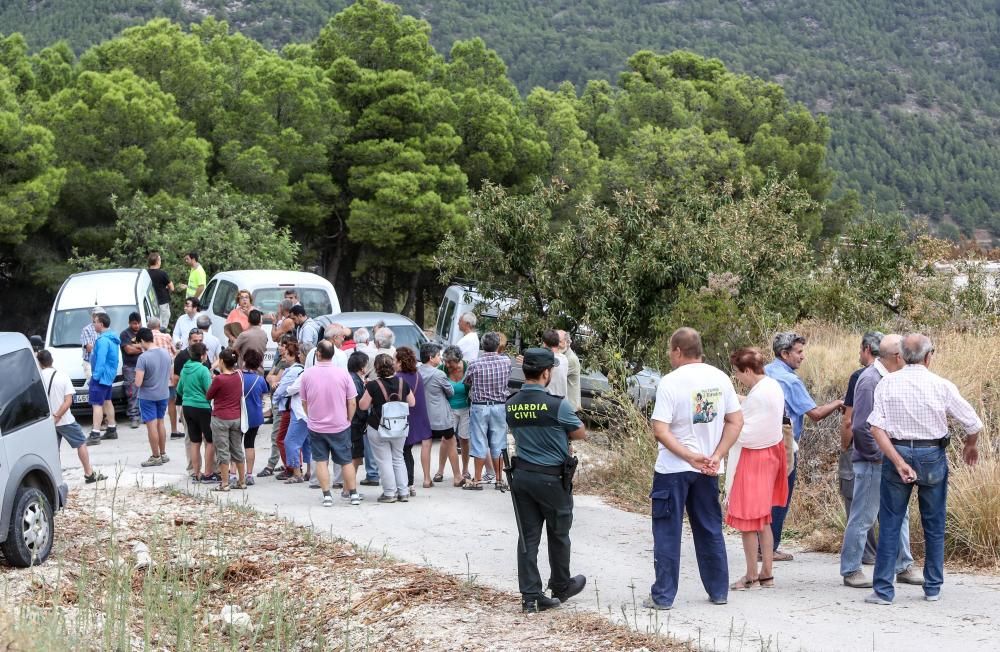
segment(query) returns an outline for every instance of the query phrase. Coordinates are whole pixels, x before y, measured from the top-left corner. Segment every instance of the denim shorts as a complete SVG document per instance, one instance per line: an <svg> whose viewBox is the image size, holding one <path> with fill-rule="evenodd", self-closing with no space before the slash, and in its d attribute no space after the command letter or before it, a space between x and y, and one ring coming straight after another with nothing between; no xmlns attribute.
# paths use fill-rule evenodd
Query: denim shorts
<svg viewBox="0 0 1000 652"><path fill-rule="evenodd" d="M163 419L166 414L168 399L154 400L139 399L139 403L141 419L143 423L148 423L155 420Z"/></svg>
<svg viewBox="0 0 1000 652"><path fill-rule="evenodd" d="M488 452L494 460L500 457L500 452L507 448L507 435L506 412L505 404L500 403L491 405L472 404L471 409L471 430L470 445L472 458L485 459Z"/></svg>
<svg viewBox="0 0 1000 652"><path fill-rule="evenodd" d="M332 458L335 464L343 465L352 464L352 450L351 427L337 433L319 433L309 430L309 437L313 462L326 462Z"/></svg>
<svg viewBox="0 0 1000 652"><path fill-rule="evenodd" d="M68 424L61 426L56 426L56 430L58 438L66 440L73 449L77 449L84 445L86 441L86 437L78 423L74 421L73 423Z"/></svg>
<svg viewBox="0 0 1000 652"><path fill-rule="evenodd" d="M98 383L92 377L89 383L89 401L91 406L98 407L102 406L105 402L112 399L112 386Z"/></svg>

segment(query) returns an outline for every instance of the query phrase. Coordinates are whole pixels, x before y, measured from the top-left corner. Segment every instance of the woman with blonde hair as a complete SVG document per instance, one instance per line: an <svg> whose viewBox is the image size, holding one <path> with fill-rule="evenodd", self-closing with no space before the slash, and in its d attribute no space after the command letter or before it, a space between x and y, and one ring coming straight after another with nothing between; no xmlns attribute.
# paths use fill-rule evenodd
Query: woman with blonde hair
<svg viewBox="0 0 1000 652"><path fill-rule="evenodd" d="M725 522L741 532L746 560L746 574L729 588L733 590L745 590L757 586L771 589L774 585L773 570L773 536L770 525L772 507L786 504L788 493L786 455L782 435L782 420L784 413L784 393L777 381L764 374L764 358L758 349L742 348L733 352L730 357L736 379L750 390L742 400L744 424L736 445L731 449L727 471L727 489L730 485ZM759 571L757 565L758 550L762 560Z"/></svg>

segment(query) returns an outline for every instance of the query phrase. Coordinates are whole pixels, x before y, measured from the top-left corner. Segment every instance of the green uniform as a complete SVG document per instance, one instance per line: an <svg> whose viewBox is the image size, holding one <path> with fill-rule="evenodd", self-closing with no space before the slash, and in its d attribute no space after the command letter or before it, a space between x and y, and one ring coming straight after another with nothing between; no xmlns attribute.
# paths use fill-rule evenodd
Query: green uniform
<svg viewBox="0 0 1000 652"><path fill-rule="evenodd" d="M543 525L546 529L550 571L549 588L558 594L570 583L570 544L569 533L572 523L573 500L571 490L565 487L562 479L563 465L569 454L567 434L583 426L569 402L560 397L549 395L541 384L525 383L521 390L506 401L506 420L515 438L517 454L515 459L511 490L520 516L525 551L518 547L518 572L520 593L526 599L543 595L543 588L537 564L537 557Z"/></svg>

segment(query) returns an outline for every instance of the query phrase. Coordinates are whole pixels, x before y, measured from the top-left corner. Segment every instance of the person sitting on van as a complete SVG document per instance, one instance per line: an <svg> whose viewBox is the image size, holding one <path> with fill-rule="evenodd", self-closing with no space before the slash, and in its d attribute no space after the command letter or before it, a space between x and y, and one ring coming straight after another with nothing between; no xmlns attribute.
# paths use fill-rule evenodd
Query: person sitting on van
<svg viewBox="0 0 1000 652"><path fill-rule="evenodd" d="M123 385L127 401L127 407L126 414L130 421L130 428L138 428L140 414L139 409L137 388L135 380L137 361L142 352L142 348L135 339L141 327L141 317L138 312L131 312L128 318L128 328L124 329L119 335L122 358Z"/></svg>
<svg viewBox="0 0 1000 652"><path fill-rule="evenodd" d="M98 336L94 323L98 314L107 313L102 306L94 306L90 312L91 318L87 325L82 328L80 339L85 381L89 381L91 374L91 366L90 362L95 343Z"/></svg>
<svg viewBox="0 0 1000 652"><path fill-rule="evenodd" d="M365 384L365 391L358 404L359 410L368 410L367 435L378 469L383 492L377 501L381 503L407 502L409 497L406 468L403 453L406 433L394 433L391 425L383 424L383 407L388 403L404 402L410 409L415 405L416 399L408 384L396 374L396 361L388 354L379 354L373 363L378 378Z"/></svg>
<svg viewBox="0 0 1000 652"><path fill-rule="evenodd" d="M70 410L76 392L71 380L66 373L52 368L53 360L51 353L47 350L41 350L35 355L41 369L42 382L46 389L50 412L55 423L58 441L67 440L72 448L76 450L83 469L85 482L89 484L106 479L105 475L94 470L91 465L85 435Z"/></svg>
<svg viewBox="0 0 1000 652"><path fill-rule="evenodd" d="M296 325L296 339L299 344L303 358L315 347L318 342L321 328L317 322L308 315L305 309L300 303L291 308L290 313L292 319Z"/></svg>
<svg viewBox="0 0 1000 652"><path fill-rule="evenodd" d="M112 387L118 370L121 340L116 334L110 331L111 321L107 313L98 313L95 318L94 325L97 336L91 356L91 377L89 383L89 401L93 411L92 430L87 441L88 446L98 445L104 439L113 440L118 438L115 417L115 411L112 401ZM99 428L106 417L108 427L102 436Z"/></svg>
<svg viewBox="0 0 1000 652"><path fill-rule="evenodd" d="M226 323L239 323L245 332L250 327L249 319L249 315L251 311L255 309L252 303L252 298L251 293L247 290L243 289L238 291L237 296L237 306L227 315Z"/></svg>
<svg viewBox="0 0 1000 652"><path fill-rule="evenodd" d="M155 345L153 333L149 328L141 328L135 337L143 351L137 359L135 379L142 421L146 426L151 452L150 458L140 464L144 467L157 466L170 461L165 449L166 443L166 429L164 419L169 398L169 384L172 367L172 359L166 350Z"/></svg>
<svg viewBox="0 0 1000 652"><path fill-rule="evenodd" d="M153 289L156 296L158 307L158 316L164 326L168 328L171 316L170 297L170 293L174 291L174 286L166 272L161 269L161 257L159 253L154 251L149 253L147 258L148 266L147 272L150 278Z"/></svg>

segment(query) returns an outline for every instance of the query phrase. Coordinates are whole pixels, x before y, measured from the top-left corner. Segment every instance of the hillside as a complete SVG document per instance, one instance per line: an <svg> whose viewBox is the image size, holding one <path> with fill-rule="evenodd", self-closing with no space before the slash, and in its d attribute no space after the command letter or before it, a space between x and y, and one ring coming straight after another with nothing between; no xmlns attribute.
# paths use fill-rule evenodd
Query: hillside
<svg viewBox="0 0 1000 652"><path fill-rule="evenodd" d="M644 47L664 51L681 48L721 58L730 69L778 80L792 97L829 116L833 130L829 160L838 174L837 191L853 189L883 210L903 205L908 213L931 218L945 235L972 234L976 228L1000 233L1000 7L991 0L958 0L948 3L913 0L904 4L887 0L715 0L548 0L399 0L403 9L432 23L434 45L444 53L455 40L480 36L507 62L511 76L523 93L537 85L552 87L567 79L581 88L589 79L615 79L629 55ZM10 0L0 3L0 32L22 31L35 50L64 37L78 52L126 27L157 15L190 22L210 14L225 18L252 37L272 46L314 37L330 15L350 4L344 0L266 0L251 2L208 0Z"/></svg>

